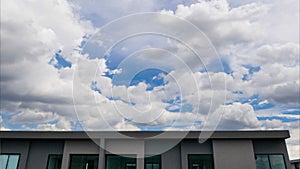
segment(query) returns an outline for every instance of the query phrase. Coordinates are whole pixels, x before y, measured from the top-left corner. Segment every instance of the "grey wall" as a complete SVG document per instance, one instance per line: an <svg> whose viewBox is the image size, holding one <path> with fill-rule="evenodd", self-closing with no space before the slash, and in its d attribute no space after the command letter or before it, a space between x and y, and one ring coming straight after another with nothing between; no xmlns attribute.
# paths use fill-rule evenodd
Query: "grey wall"
<svg viewBox="0 0 300 169"><path fill-rule="evenodd" d="M46 169L47 167L47 163L49 154L63 154L64 141L56 140L33 140L31 142L29 151L28 156L26 168L29 169Z"/></svg>
<svg viewBox="0 0 300 169"><path fill-rule="evenodd" d="M212 141L208 140L205 142L200 144L197 139L192 139L194 140L183 140L180 145L181 145L181 168L184 169L188 169L188 154L213 154L211 142Z"/></svg>
<svg viewBox="0 0 300 169"><path fill-rule="evenodd" d="M63 158L62 165L62 169L67 169L69 165L70 155L71 154L99 154L99 146L92 141L90 140L66 140L64 145Z"/></svg>
<svg viewBox="0 0 300 169"><path fill-rule="evenodd" d="M213 153L214 159L214 165L215 169L255 169L256 167L252 142L251 140L213 140L213 147L214 155Z"/></svg>
<svg viewBox="0 0 300 169"><path fill-rule="evenodd" d="M7 139L9 140L4 139L0 139L1 144L0 153L17 153L21 155L20 157L18 169L25 169L27 159L30 145L30 141L28 140L15 140Z"/></svg>
<svg viewBox="0 0 300 169"><path fill-rule="evenodd" d="M126 139L108 139L106 140L105 141L105 146L106 154L111 154L109 153L115 154L119 154L123 155L128 156L128 155L137 157L137 168L140 169L144 169L144 159L140 157L144 157L144 151L145 147L144 142L143 140L135 139L130 139L132 140Z"/></svg>
<svg viewBox="0 0 300 169"><path fill-rule="evenodd" d="M166 152L161 155L161 161L162 169L181 169L181 162L180 149L180 145L176 145L175 147Z"/></svg>
<svg viewBox="0 0 300 169"><path fill-rule="evenodd" d="M255 140L245 139L235 140L221 139L209 140L204 143L199 144L197 139L186 139L177 144L177 140L165 139L152 140L134 139L101 139L100 145L110 151L105 151L92 141L87 139L69 139L65 140L41 139L0 139L0 153L17 153L21 155L18 169L46 169L47 162L49 154L63 154L63 158L62 169L67 169L69 165L69 160L70 154L99 154L99 165L98 169L104 169L105 159L105 154L115 153L120 154L147 155L156 155L157 153L161 154L162 169L188 169L188 162L187 160L188 154L213 154L215 169L256 169L255 163L254 154L283 154L285 158L287 169L290 169L290 165L286 145L284 139L275 139L267 140L259 139ZM138 169L143 169L144 159L138 159L137 161ZM161 150L171 145L176 145L175 147L162 152Z"/></svg>

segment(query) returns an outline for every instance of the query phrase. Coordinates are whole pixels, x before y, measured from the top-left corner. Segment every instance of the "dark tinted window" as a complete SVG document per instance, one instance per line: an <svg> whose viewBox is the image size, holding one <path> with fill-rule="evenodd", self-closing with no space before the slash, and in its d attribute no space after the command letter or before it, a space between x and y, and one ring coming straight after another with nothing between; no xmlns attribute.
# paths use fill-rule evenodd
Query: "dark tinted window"
<svg viewBox="0 0 300 169"><path fill-rule="evenodd" d="M212 155L208 155L200 154L202 155L198 154L200 155L196 154L198 155L188 155L188 159L189 169L213 169L213 157Z"/></svg>
<svg viewBox="0 0 300 169"><path fill-rule="evenodd" d="M276 155L256 155L256 165L257 169L286 169L283 155L278 155L278 154Z"/></svg>
<svg viewBox="0 0 300 169"><path fill-rule="evenodd" d="M98 169L98 164L99 156L97 155L71 155L70 168L71 169Z"/></svg>
<svg viewBox="0 0 300 169"><path fill-rule="evenodd" d="M116 155L107 155L106 158L106 169L136 169L136 158L125 157Z"/></svg>
<svg viewBox="0 0 300 169"><path fill-rule="evenodd" d="M62 155L52 154L50 154L48 158L48 162L47 169L61 169L62 157Z"/></svg>
<svg viewBox="0 0 300 169"><path fill-rule="evenodd" d="M155 155L157 156L146 157L145 160L145 169L161 169L161 156L159 155Z"/></svg>

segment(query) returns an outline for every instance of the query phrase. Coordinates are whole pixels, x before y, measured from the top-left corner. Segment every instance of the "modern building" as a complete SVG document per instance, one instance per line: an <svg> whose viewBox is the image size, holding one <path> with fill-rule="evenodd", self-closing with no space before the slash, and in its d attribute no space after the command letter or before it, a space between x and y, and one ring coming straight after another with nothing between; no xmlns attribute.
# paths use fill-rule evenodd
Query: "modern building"
<svg viewBox="0 0 300 169"><path fill-rule="evenodd" d="M154 132L143 131L111 132L49 132L35 131L31 132L27 131L0 131L0 169L290 169L291 167L287 151L285 140L290 137L288 131L218 131L214 132L206 131L196 131L186 132L182 131Z"/></svg>
<svg viewBox="0 0 300 169"><path fill-rule="evenodd" d="M300 159L295 159L297 160L291 160L291 169L300 169ZM299 151L299 153L300 153L300 152Z"/></svg>

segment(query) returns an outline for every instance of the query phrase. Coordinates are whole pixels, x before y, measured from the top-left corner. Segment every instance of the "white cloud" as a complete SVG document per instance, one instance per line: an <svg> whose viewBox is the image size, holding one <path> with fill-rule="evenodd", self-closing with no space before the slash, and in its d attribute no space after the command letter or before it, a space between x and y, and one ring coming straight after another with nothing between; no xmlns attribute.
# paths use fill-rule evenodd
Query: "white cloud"
<svg viewBox="0 0 300 169"><path fill-rule="evenodd" d="M249 84L248 90L255 91L252 93L258 92L262 98L265 98L272 102L279 103L295 104L299 104L299 95L295 94L299 92L299 65L292 67L286 67L281 64L276 63L272 64L269 64L261 66L261 70L253 75L252 80Z"/></svg>
<svg viewBox="0 0 300 169"><path fill-rule="evenodd" d="M291 138L287 139L287 147L290 159L292 160L295 159L299 159L300 157L300 153L299 155L300 149L300 144L299 146L300 138L300 126L299 121L294 124L295 125L292 129L291 126L289 130L290 132Z"/></svg>
<svg viewBox="0 0 300 169"><path fill-rule="evenodd" d="M227 47L231 45L241 44L246 43L244 44L250 43L255 41L262 36L262 30L257 22L257 18L266 12L268 8L267 6L259 3L255 3L247 4L237 7L231 8L226 0L219 1L200 1L196 3L189 6L178 5L175 15L184 18L188 20L194 24L208 36L216 46L220 49Z"/></svg>
<svg viewBox="0 0 300 169"><path fill-rule="evenodd" d="M40 1L32 2L7 1L1 2L1 6L5 6L1 11L1 111L16 112L25 111L11 118L13 123L23 123L15 117L19 117L25 118L25 122L30 122L31 115L35 115L33 119L38 120L41 118L50 118L50 113L53 112L73 118L75 115L70 109L72 102L72 74L69 72L74 68L65 68L58 71L53 66L48 63L57 51L62 50L62 55L72 62L75 51L81 43L84 35L91 32L91 27L88 22L80 20L72 11L72 7L65 0L59 0L55 1ZM36 111L41 113L23 113Z"/></svg>
<svg viewBox="0 0 300 169"><path fill-rule="evenodd" d="M45 123L60 119L59 118L59 117L56 113L50 112L42 112L34 110L26 109L25 110L13 116L9 121L10 123L15 124L24 124L28 123L32 124Z"/></svg>
<svg viewBox="0 0 300 169"><path fill-rule="evenodd" d="M220 122L218 126L219 129L252 129L259 128L261 124L258 120L252 106L250 104L244 103L246 104L243 104L236 102L231 105L225 105L216 110L217 112L222 114L222 117Z"/></svg>
<svg viewBox="0 0 300 169"><path fill-rule="evenodd" d="M117 123L114 127L116 130L121 131L123 130L128 131L128 130L131 131L137 131L141 130L137 127L136 126L124 121L123 119L121 122Z"/></svg>
<svg viewBox="0 0 300 169"><path fill-rule="evenodd" d="M274 0L270 1L264 1L271 7L267 14L259 18L259 22L264 28L264 30L266 30L265 34L264 39L267 43L274 42L291 42L299 44L299 19L300 21L299 14L300 7L299 2L300 4L299 0L288 0L284 1L280 0Z"/></svg>
<svg viewBox="0 0 300 169"><path fill-rule="evenodd" d="M257 49L257 55L259 55L255 58L257 59L254 63L259 65L261 64L280 63L286 66L294 66L299 64L299 44L293 43L287 43L283 44L278 44L266 45L262 46Z"/></svg>
<svg viewBox="0 0 300 169"><path fill-rule="evenodd" d="M66 120L65 118L61 117L58 121L58 122L52 124L50 123L44 123L38 124L36 128L32 129L35 130L53 131L58 131L56 130L63 131L71 131L72 128L71 127L70 121Z"/></svg>
<svg viewBox="0 0 300 169"><path fill-rule="evenodd" d="M105 59L99 59L89 60L87 56L77 52L83 40L83 36L90 33L93 29L90 24L75 13L73 3L62 0L29 2L5 1L0 4L6 7L1 10L1 109L8 111L7 115L12 116L9 121L4 121L0 118L1 130L7 129L2 124L6 123L23 124L25 130L31 124L36 124L35 130L72 130L71 121L77 121L73 105L72 91L74 70L79 69L80 78L75 81L74 93L76 110L80 121L85 129L92 130L106 129L129 130L139 130L139 125L158 126L167 126L166 130L177 129L200 129L211 107L213 97L219 106L226 94L228 101L233 104L212 108L212 113L224 114L217 129L291 129L292 138L288 140L289 151L292 158L300 156L296 151L299 146L299 126L293 123L285 123L280 120L274 120L258 121L257 116L261 117L276 116L296 119L298 115L282 115L282 108L276 112L271 109L255 111L249 103L242 104L237 101L239 97L248 97L254 94L258 94L270 103L287 104L291 105L299 103L299 97L294 93L299 93L299 46L294 39L290 44L281 41L297 38L297 36L284 38L280 37L287 35L288 31L283 34L277 32L276 41L271 43L265 43L267 38L274 35L273 29L262 30L267 26L262 24L263 16L270 18L272 6L256 3L233 7L224 0L218 1L200 1L192 5L179 5L175 11L165 10L161 13L167 13L187 19L207 34L216 46L221 54L226 54L233 71L232 75L220 72L198 72L210 59L201 62L183 45L172 42L168 39L166 46L163 42L166 38L154 44L162 45L163 49L172 51L177 60L157 51L134 58L129 65L132 69L137 65L147 63L154 66L160 64L162 68L171 67L173 71L161 77L167 83L163 86L157 86L151 91L147 90L147 84L143 82L135 86L115 85L109 77L102 76L106 73L121 75L127 71L122 69L108 70ZM159 5L146 1L136 3L132 1L127 6L125 1L117 2L108 2L98 6L96 0L87 2L76 2L75 9L84 13L84 17L97 16L93 19L103 22L129 13L140 12L156 9L160 9ZM62 55L73 64L71 68L55 69L48 62L58 50L62 50ZM183 104L190 104L192 108L180 113L168 111L165 107L181 108L181 102L177 101L175 105L163 101L176 99L177 95L181 97ZM203 41L192 32L187 32L184 37L198 50ZM249 81L242 81L243 75L248 73L249 69L242 66L246 64L262 67L260 71L254 73ZM184 26L173 22L166 17L162 17L158 20L170 26L171 30L176 27L184 32ZM123 49L133 48L142 44L143 49L150 49L144 41L140 43L134 41L135 45ZM94 79L101 94L91 90L91 83ZM274 27L276 31L283 30L288 24L280 28L276 27L277 23L272 21L270 28ZM130 24L122 27L130 32L134 30ZM110 13L116 9L115 5L123 8L114 13ZM294 34L299 26L291 26ZM232 91L243 91L243 94L233 94ZM222 83L226 79L227 89ZM210 119L212 124L217 123L214 119ZM203 55L210 54L199 50ZM201 124L195 127L195 121ZM93 23L100 26L104 23ZM187 67L183 66L182 62L186 63ZM149 25L140 25L145 27Z"/></svg>
<svg viewBox="0 0 300 169"><path fill-rule="evenodd" d="M3 119L2 119L2 115L0 114L0 131L9 131L10 129L3 126ZM2 112L1 112L2 113Z"/></svg>
<svg viewBox="0 0 300 169"><path fill-rule="evenodd" d="M267 130L268 129L272 129L281 128L283 125L282 121L280 120L275 119L269 120L268 119L265 121L266 125Z"/></svg>

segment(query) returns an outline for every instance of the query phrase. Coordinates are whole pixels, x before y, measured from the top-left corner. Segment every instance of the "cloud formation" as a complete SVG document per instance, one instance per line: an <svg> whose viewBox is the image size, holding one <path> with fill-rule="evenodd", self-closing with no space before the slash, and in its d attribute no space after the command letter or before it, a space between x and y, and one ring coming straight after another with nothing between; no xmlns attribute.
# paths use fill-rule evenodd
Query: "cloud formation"
<svg viewBox="0 0 300 169"><path fill-rule="evenodd" d="M151 1L137 1L106 2L100 7L96 1L89 1L84 4L80 1L54 0L56 1L1 1L1 73L1 103L0 130L81 130L80 122L86 130L140 130L144 129L177 130L199 130L205 123L218 124L217 129L221 130L272 129L290 129L292 138L288 140L289 151L293 159L299 156L299 120L299 16L294 14L299 14L299 1L249 2L240 3L225 0L215 1L190 1L183 4L178 1L172 3ZM137 12L159 12L160 14L156 21L181 32L180 37L188 39L189 45L199 51L203 60L199 61L193 52L179 41L166 36L150 35L139 37L132 37L124 40L108 51L107 57L92 56L94 48L83 53L88 38L102 26L119 17ZM209 57L211 53L201 49L203 40L192 32L185 31L184 25L169 19L167 15L185 19L206 35L215 47L219 55L218 59ZM145 76L141 78L134 74L135 83L125 84L123 80L129 77L130 70L153 66L162 70L158 73L144 71ZM137 28L129 24L121 25L123 31L148 30L147 24ZM282 6L286 7L288 15L280 12ZM143 17L134 22L143 23ZM222 63L224 67L216 68L218 63ZM104 41L98 41L99 45L105 45ZM218 104L211 106L212 99ZM226 78L226 89L222 82ZM115 38L119 34L114 34L109 37ZM115 33L119 32L120 27L117 27ZM223 117L216 121L216 116ZM277 19L283 23L278 25ZM151 26L156 28L161 24ZM76 80L76 75L81 75ZM223 99L226 95L226 103Z"/></svg>

